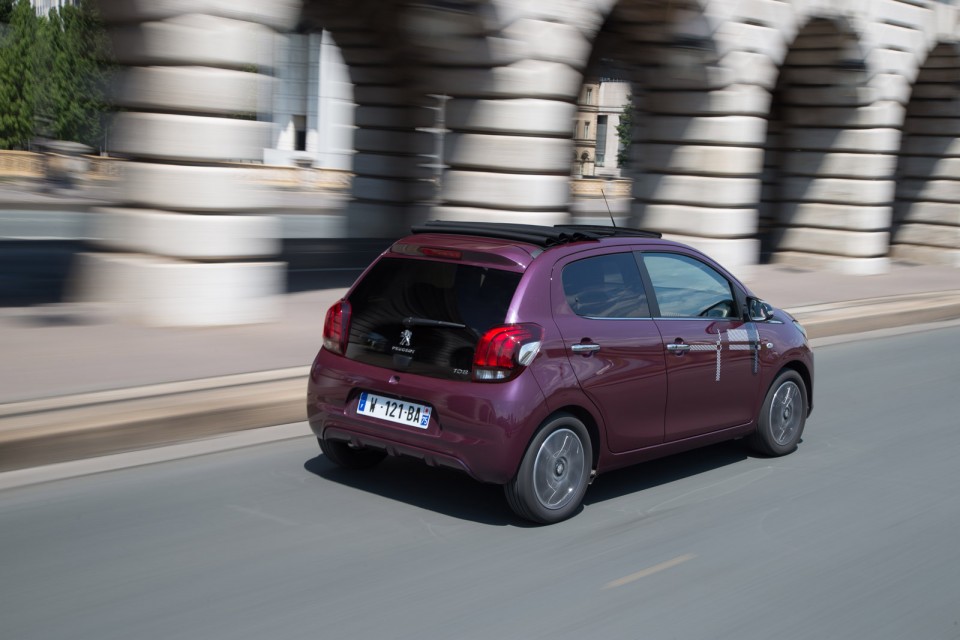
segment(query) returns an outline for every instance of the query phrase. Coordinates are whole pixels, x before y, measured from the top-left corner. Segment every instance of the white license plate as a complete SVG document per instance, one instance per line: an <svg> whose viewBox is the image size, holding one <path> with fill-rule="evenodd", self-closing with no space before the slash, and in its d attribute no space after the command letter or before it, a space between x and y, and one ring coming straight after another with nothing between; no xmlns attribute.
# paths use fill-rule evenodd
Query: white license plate
<svg viewBox="0 0 960 640"><path fill-rule="evenodd" d="M357 413L417 428L426 429L430 421L431 410L429 406L403 401L366 392L362 392L358 400Z"/></svg>

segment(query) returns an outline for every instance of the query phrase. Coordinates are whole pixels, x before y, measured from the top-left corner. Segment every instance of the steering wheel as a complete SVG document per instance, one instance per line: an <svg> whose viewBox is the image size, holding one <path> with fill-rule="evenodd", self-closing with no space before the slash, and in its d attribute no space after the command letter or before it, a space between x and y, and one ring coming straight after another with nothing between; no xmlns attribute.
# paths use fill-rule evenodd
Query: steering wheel
<svg viewBox="0 0 960 640"><path fill-rule="evenodd" d="M701 310L698 315L704 317L718 317L725 318L731 316L732 306L732 301L728 300L721 300Z"/></svg>

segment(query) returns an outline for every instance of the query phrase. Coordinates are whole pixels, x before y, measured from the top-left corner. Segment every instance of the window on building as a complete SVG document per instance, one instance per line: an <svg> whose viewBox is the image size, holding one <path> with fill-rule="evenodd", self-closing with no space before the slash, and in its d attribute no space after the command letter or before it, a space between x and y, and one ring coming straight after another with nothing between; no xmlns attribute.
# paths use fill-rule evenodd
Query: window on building
<svg viewBox="0 0 960 640"><path fill-rule="evenodd" d="M590 137L590 124L589 120L584 122L583 131L583 135L584 139L589 139Z"/></svg>
<svg viewBox="0 0 960 640"><path fill-rule="evenodd" d="M306 121L305 116L297 115L293 115L293 122L295 131L294 150L297 151L306 151L307 136Z"/></svg>
<svg viewBox="0 0 960 640"><path fill-rule="evenodd" d="M586 88L586 92L585 103L588 104L592 104L593 90L592 88Z"/></svg>
<svg viewBox="0 0 960 640"><path fill-rule="evenodd" d="M602 116L598 116L596 133L597 137L595 149L595 161L597 166L600 167L604 166L608 121L608 116L604 115Z"/></svg>

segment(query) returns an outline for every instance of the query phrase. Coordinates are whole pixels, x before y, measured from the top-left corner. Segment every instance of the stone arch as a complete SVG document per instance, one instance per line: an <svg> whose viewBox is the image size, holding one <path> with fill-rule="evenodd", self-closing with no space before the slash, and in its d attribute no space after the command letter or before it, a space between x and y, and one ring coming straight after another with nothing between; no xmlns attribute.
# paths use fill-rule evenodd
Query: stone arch
<svg viewBox="0 0 960 640"><path fill-rule="evenodd" d="M348 236L393 237L403 234L410 225L427 217L429 205L437 201L441 151L436 148L447 92L436 77L434 64L469 51L483 58L485 2L410 3L403 0L385 1L330 2L325 0L304 0L300 30L327 30L338 44L353 85L355 108L354 124L353 193L344 213Z"/></svg>
<svg viewBox="0 0 960 640"><path fill-rule="evenodd" d="M960 50L956 42L939 42L932 49L919 69L906 110L906 116L897 171L897 185L893 221L893 257L913 262L960 266Z"/></svg>
<svg viewBox="0 0 960 640"><path fill-rule="evenodd" d="M760 235L766 259L811 267L829 266L853 273L872 273L887 269L888 228L893 196L893 167L903 110L895 100L878 100L877 75L873 73L856 24L845 16L814 16L800 26L783 60L773 93L767 130L761 210Z"/></svg>
<svg viewBox="0 0 960 640"><path fill-rule="evenodd" d="M708 251L733 266L756 262L755 226L763 134L767 104L765 87L756 81L754 64L763 54L745 50L732 29L725 32L712 9L711 3L665 3L622 0L613 7L597 35L593 60L611 59L622 63L624 76L632 82L636 122L631 149L630 176L633 180L631 224L659 231Z"/></svg>

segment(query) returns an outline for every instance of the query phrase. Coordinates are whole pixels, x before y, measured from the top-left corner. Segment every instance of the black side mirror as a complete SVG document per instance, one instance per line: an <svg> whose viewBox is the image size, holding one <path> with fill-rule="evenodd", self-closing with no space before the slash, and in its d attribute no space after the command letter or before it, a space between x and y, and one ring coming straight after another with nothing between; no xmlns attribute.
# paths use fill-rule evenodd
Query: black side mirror
<svg viewBox="0 0 960 640"><path fill-rule="evenodd" d="M773 318L773 306L760 299L752 297L747 299L748 319L754 322L763 322L768 321Z"/></svg>

